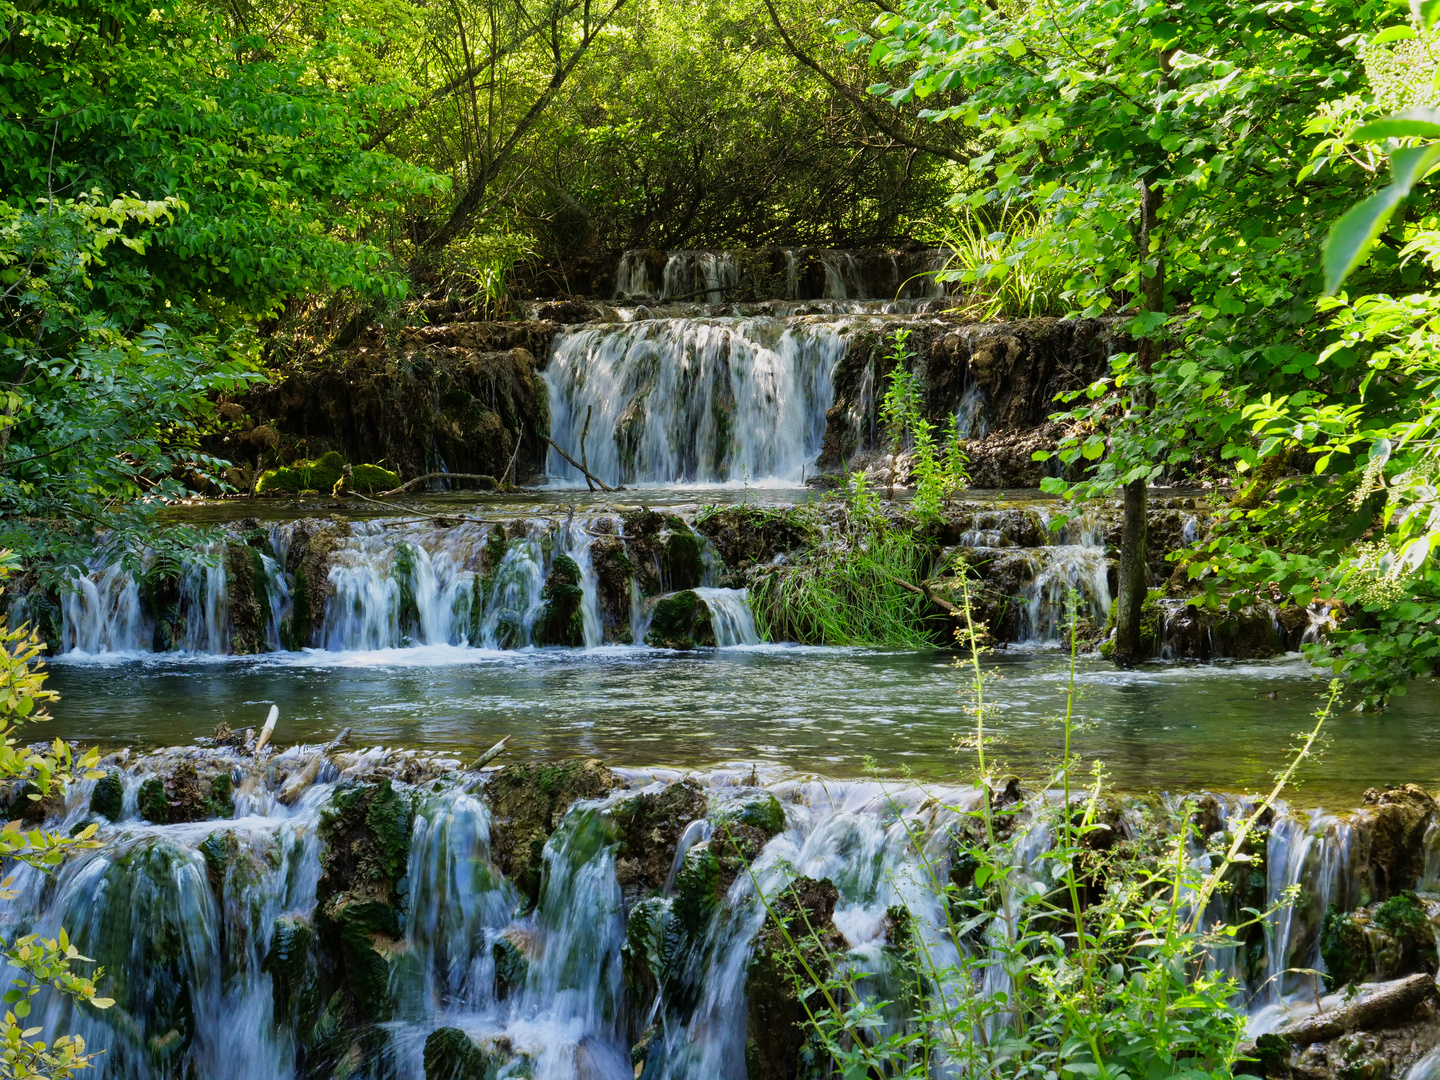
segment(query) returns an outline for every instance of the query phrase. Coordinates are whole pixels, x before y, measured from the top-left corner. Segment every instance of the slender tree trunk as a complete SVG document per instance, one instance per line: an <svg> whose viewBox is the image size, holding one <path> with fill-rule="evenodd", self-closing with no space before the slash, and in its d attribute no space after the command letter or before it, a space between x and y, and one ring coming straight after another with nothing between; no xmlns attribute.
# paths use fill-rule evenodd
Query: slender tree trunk
<svg viewBox="0 0 1440 1080"><path fill-rule="evenodd" d="M1117 629L1113 658L1118 665L1127 666L1149 658L1143 642L1142 610L1149 586L1147 558L1148 506L1147 481L1141 477L1124 486L1121 544L1118 570ZM1143 310L1164 311L1164 256L1155 233L1162 192L1147 179L1140 182L1140 222L1137 244L1141 265L1140 282ZM1157 338L1141 338L1137 352L1139 365L1147 375L1151 372L1160 348ZM1148 394L1141 394L1132 409L1141 419L1149 404ZM1153 272L1144 265L1153 257L1155 261Z"/></svg>

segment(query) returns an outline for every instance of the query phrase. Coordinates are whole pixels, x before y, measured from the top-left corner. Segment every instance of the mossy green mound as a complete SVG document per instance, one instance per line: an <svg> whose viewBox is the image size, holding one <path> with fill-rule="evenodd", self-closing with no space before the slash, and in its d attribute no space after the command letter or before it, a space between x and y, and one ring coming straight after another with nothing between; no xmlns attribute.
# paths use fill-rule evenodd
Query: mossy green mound
<svg viewBox="0 0 1440 1080"><path fill-rule="evenodd" d="M299 460L290 465L265 471L260 475L255 488L257 494L292 494L309 490L328 494L342 475L346 463L340 454L331 451L314 460ZM390 490L399 486L401 481L398 474L375 464L352 465L350 485L353 489L365 493Z"/></svg>

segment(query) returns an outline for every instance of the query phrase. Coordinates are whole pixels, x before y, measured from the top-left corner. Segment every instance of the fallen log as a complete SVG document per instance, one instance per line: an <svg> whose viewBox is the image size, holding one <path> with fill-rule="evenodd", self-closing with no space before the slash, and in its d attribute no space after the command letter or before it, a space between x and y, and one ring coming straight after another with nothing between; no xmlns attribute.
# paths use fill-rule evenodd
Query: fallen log
<svg viewBox="0 0 1440 1080"><path fill-rule="evenodd" d="M1404 978L1377 984L1362 985L1356 998L1319 1012L1290 1020L1273 1033L1296 1049L1333 1039L1355 1030L1381 1028L1404 1022L1418 1005L1438 993L1435 976L1427 973L1420 973ZM1240 1046L1240 1057L1255 1059L1260 1052L1255 1041L1248 1041Z"/></svg>

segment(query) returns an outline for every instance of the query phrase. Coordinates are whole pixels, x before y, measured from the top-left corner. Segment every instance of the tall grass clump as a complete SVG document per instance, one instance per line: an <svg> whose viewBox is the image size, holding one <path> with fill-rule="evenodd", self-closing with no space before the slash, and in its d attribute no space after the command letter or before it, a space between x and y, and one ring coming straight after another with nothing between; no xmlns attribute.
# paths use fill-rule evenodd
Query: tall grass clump
<svg viewBox="0 0 1440 1080"><path fill-rule="evenodd" d="M810 919L777 918L778 906L804 908L792 885L766 896L752 873L752 884L782 940L812 1045L828 1072L840 1078L923 1078L949 1076L1086 1080L1149 1080L1163 1077L1226 1080L1253 1070L1241 1056L1245 1018L1237 983L1217 960L1257 930L1263 932L1275 913L1250 908L1239 895L1265 818L1313 747L1337 699L1338 683L1269 793L1224 837L1196 838L1189 804L1148 835L1127 834L1098 769L1084 778L1072 745L1076 727L1075 653L1072 647L1065 714L1058 718L1057 763L1033 801L1007 798L987 751L992 713L967 593L960 631L973 726L962 744L977 755L977 798L973 804L947 806L955 824L922 829L920 815L892 806L908 840L909 888L894 889L906 901L890 911L890 946L903 975L878 980L862 956L837 953Z"/></svg>
<svg viewBox="0 0 1440 1080"><path fill-rule="evenodd" d="M938 520L956 492L968 484L968 459L963 448L957 421L951 421L949 433L931 422L926 415L920 380L907 366L913 362L914 354L908 344L910 329L897 329L890 337L891 348L887 358L891 365L886 392L880 404L880 419L890 451L890 472L887 494L892 501L901 452L908 449L911 456L911 473L915 488L911 505L913 515L922 523Z"/></svg>
<svg viewBox="0 0 1440 1080"><path fill-rule="evenodd" d="M931 648L937 644L935 632L926 625L931 605L920 584L934 561L933 549L909 530L888 520L880 511L877 497L859 472L848 483L847 524L787 565L763 568L749 582L751 604L759 632L767 640L839 646L874 646L912 649Z"/></svg>
<svg viewBox="0 0 1440 1080"><path fill-rule="evenodd" d="M987 222L967 208L964 213L947 222L932 223L931 241L946 252L945 263L935 276L938 281L958 284L959 307L970 316L983 320L1061 315L1066 312L1065 287L1069 273L1065 263L1056 256L1046 238L1047 222L1031 213L1022 211L1003 214L1000 225Z"/></svg>

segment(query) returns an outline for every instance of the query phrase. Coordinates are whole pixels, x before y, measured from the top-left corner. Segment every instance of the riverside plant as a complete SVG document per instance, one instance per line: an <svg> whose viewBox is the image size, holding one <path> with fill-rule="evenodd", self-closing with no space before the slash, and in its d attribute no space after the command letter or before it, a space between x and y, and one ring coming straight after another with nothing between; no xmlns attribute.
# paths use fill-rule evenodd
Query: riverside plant
<svg viewBox="0 0 1440 1080"><path fill-rule="evenodd" d="M880 509L878 497L861 472L852 476L847 489L848 527L818 543L791 565L767 568L750 580L752 607L759 632L765 639L837 646L883 646L914 649L934 648L934 636L925 628L930 606L918 584L935 558L932 549L909 530L895 526Z"/></svg>
<svg viewBox="0 0 1440 1080"><path fill-rule="evenodd" d="M883 1000L866 988L866 973L830 948L791 885L800 921L776 916L785 891L767 898L752 872L752 883L781 938L814 1050L844 1080L945 1076L1157 1080L1162 1077L1223 1080L1251 1071L1241 1053L1245 1014L1236 1003L1241 988L1213 962L1220 951L1235 948L1245 932L1275 915L1226 903L1224 918L1209 923L1212 897L1229 891L1234 870L1247 861L1250 839L1315 746L1340 693L1337 681L1267 796L1234 829L1229 846L1212 850L1207 871L1195 857L1189 813L1179 814L1179 827L1146 855L1118 841L1103 818L1106 794L1100 769L1081 787L1072 742L1077 727L1073 601L1070 665L1059 762L1045 787L1053 796L1031 806L1054 840L1028 867L1020 852L1022 802L997 805L998 776L987 756L987 724L993 715L966 589L958 637L968 675L973 734L963 742L978 755L979 808L949 807L958 819L949 865L936 858L919 825L894 806L918 863L921 888L943 916L929 934L921 928L920 912L892 909L892 946L900 949L910 985L898 1000Z"/></svg>
<svg viewBox="0 0 1440 1080"><path fill-rule="evenodd" d="M901 328L891 335L889 384L880 406L880 417L891 452L891 464L887 495L892 501L899 454L908 445L912 453L912 470L915 486L911 512L923 523L938 520L954 494L968 484L968 460L962 447L958 423L952 423L951 430L938 445L936 426L926 417L919 379L905 366L913 362L914 354L908 344L910 330Z"/></svg>
<svg viewBox="0 0 1440 1080"><path fill-rule="evenodd" d="M27 1025L32 1000L44 986L96 1008L109 1008L114 1000L98 996L95 983L102 971L88 978L71 971L72 964L88 963L62 930L53 939L30 933L0 944L0 954L17 973L2 996L6 1010L0 1023L0 1080L63 1080L91 1066L93 1057L81 1036L60 1035L48 1043L38 1038L42 1027ZM67 743L57 739L46 753L17 744L20 726L46 719L44 705L58 696L43 686L46 675L38 662L44 644L27 624L14 629L0 624L0 780L10 781L18 793L20 816L24 818L23 801L40 801L78 778L97 779L98 750L93 748L78 757ZM95 846L96 824L89 824L71 836L13 821L0 832L0 857L47 872L59 865L70 851ZM12 552L0 551L0 580L17 568ZM10 877L0 882L0 900L14 899Z"/></svg>

